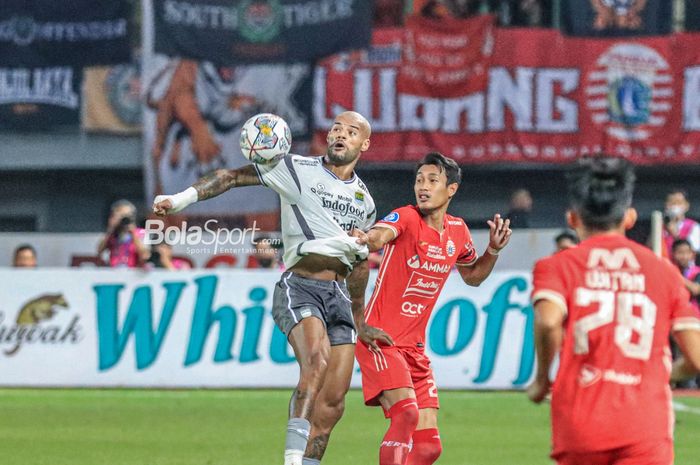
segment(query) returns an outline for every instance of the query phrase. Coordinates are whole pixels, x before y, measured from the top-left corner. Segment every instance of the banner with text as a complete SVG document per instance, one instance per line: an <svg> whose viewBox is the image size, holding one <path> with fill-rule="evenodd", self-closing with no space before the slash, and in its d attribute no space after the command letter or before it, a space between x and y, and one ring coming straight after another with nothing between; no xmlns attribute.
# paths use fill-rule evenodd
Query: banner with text
<svg viewBox="0 0 700 465"><path fill-rule="evenodd" d="M372 0L200 0L196 1L176 0L153 0L156 34L155 49L160 53L170 56L184 57L201 61L208 61L223 65L256 64L270 62L287 62L312 61L344 50L368 47L371 35L372 13Z"/></svg>
<svg viewBox="0 0 700 465"><path fill-rule="evenodd" d="M372 146L362 160L377 162L414 161L435 149L463 163L533 162L540 163L565 163L587 154L603 152L625 157L638 164L697 163L700 159L700 34L684 34L633 39L595 39L566 37L553 30L525 29L495 29L493 48L482 88L474 90L468 82L449 88L449 94L440 86L428 87L406 80L402 74L407 58L404 52L406 33L398 28L374 31L372 47L366 52L340 54L323 61L317 69L314 90L314 116L317 142L323 140L335 114L342 109L353 109L367 116L373 128ZM480 24L472 19L464 22L477 38ZM452 44L445 42L441 47L446 53ZM434 46L436 41L425 40Z"/></svg>
<svg viewBox="0 0 700 465"><path fill-rule="evenodd" d="M3 0L0 10L0 54L4 66L21 67L56 66L83 66L129 62L131 53L129 38L129 23L132 12L132 2L125 0L73 0L69 2L59 2L52 0Z"/></svg>
<svg viewBox="0 0 700 465"><path fill-rule="evenodd" d="M7 284L0 289L0 355L3 359L2 386L275 387L293 387L298 379L298 366L284 336L274 325L271 315L272 293L280 274L266 271L156 272L101 270L16 270L0 268L0 281ZM427 348L439 388L523 389L532 376L534 367L533 314L529 301L530 278L528 273L499 272L494 274L478 289L465 286L456 273L447 282L427 328ZM360 386L360 374L354 370L352 385Z"/></svg>
<svg viewBox="0 0 700 465"><path fill-rule="evenodd" d="M80 99L82 75L82 69L70 66L30 67L16 66L18 67L0 67L0 130L43 130L63 126L77 126L80 118Z"/></svg>

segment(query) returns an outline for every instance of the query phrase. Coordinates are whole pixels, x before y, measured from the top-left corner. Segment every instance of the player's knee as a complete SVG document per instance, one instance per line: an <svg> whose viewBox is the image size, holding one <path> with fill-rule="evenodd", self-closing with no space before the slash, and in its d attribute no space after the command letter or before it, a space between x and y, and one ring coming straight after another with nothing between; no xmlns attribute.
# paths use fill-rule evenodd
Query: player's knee
<svg viewBox="0 0 700 465"><path fill-rule="evenodd" d="M321 350L310 353L300 361L302 378L321 378L325 374L328 364L327 357Z"/></svg>
<svg viewBox="0 0 700 465"><path fill-rule="evenodd" d="M442 446L440 441L434 441L436 442L421 443L419 448L416 451L417 455L422 459L418 463L429 465L435 463L440 456L442 452Z"/></svg>
<svg viewBox="0 0 700 465"><path fill-rule="evenodd" d="M415 401L402 405L400 410L396 411L391 410L391 420L392 424L400 425L401 429L410 433L412 433L417 427L419 419L419 410Z"/></svg>

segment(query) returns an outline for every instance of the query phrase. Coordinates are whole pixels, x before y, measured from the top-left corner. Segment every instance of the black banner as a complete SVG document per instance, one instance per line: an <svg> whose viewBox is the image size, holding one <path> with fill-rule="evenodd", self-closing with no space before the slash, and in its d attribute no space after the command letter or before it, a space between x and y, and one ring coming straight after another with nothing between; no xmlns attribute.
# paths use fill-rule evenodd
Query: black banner
<svg viewBox="0 0 700 465"><path fill-rule="evenodd" d="M686 30L691 31L700 31L700 0L685 0L685 26Z"/></svg>
<svg viewBox="0 0 700 465"><path fill-rule="evenodd" d="M155 51L171 56L185 57L225 65L311 61L344 50L368 47L371 38L372 0L155 0Z"/></svg>
<svg viewBox="0 0 700 465"><path fill-rule="evenodd" d="M561 23L562 31L566 34L577 36L610 37L652 35L663 35L671 33L672 21L672 1L668 0L562 0L561 9Z"/></svg>
<svg viewBox="0 0 700 465"><path fill-rule="evenodd" d="M0 66L13 66L39 67L48 66L81 66L130 62L129 22L131 15L132 7L128 0L75 0L67 1L45 0L2 0L0 10Z"/></svg>
<svg viewBox="0 0 700 465"><path fill-rule="evenodd" d="M62 66L58 67L38 67L34 68L18 67L6 67L0 68L0 129L19 130L25 131L32 130L42 130L52 127L64 125L69 126L77 126L79 122L80 108L80 95L82 72L80 68Z"/></svg>

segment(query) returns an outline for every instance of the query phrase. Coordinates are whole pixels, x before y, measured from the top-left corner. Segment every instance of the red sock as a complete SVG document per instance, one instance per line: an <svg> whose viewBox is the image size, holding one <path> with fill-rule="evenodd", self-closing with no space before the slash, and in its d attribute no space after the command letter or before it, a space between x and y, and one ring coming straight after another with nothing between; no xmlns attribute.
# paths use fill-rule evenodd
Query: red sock
<svg viewBox="0 0 700 465"><path fill-rule="evenodd" d="M415 399L410 398L399 401L390 408L387 415L390 419L390 425L388 430L383 439L379 453L379 461L380 465L405 465L409 452L409 444L413 433L418 423L419 410Z"/></svg>
<svg viewBox="0 0 700 465"><path fill-rule="evenodd" d="M407 465L432 465L438 458L442 451L440 436L437 428L418 430L414 432L412 438L413 442L411 451L408 458Z"/></svg>

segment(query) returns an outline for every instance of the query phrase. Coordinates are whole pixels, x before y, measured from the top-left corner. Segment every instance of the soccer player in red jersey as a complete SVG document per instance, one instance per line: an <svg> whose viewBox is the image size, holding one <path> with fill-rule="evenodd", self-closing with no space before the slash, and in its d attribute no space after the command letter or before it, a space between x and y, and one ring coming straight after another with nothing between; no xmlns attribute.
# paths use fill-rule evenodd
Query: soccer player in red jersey
<svg viewBox="0 0 700 465"><path fill-rule="evenodd" d="M579 245L536 262L533 274L533 300L535 311L535 341L538 365L535 381L528 389L528 398L539 404L551 390L551 410L553 437L552 457L560 465L670 465L674 462L672 437L674 420L669 383L672 370L668 336L671 331L685 356L673 368L673 378L689 377L700 365L700 317L691 306L679 272L666 260L657 257L648 249L626 238L623 233L635 223L636 211L631 208L634 174L630 164L619 158L596 157L582 160L569 177L570 208L566 217L583 241ZM552 386L548 375L556 353L560 355L558 372Z"/></svg>
<svg viewBox="0 0 700 465"><path fill-rule="evenodd" d="M361 367L364 399L367 405L381 405L391 422L380 448L380 465L430 465L436 461L442 450L437 424L438 395L429 360L425 353L425 330L431 312L440 292L452 269L456 264L465 283L476 287L489 276L496 262L498 253L508 243L511 233L509 222L496 215L490 222L490 240L486 253L478 258L468 227L462 219L446 213L450 201L457 191L461 178L461 170L454 161L438 153L430 153L418 164L414 187L417 205L398 208L376 224L365 237L371 251L386 247L379 270L375 289L365 311L365 321L357 322L360 335L363 324L382 329L390 337L385 344L383 338L360 338L356 347L356 356Z"/></svg>

